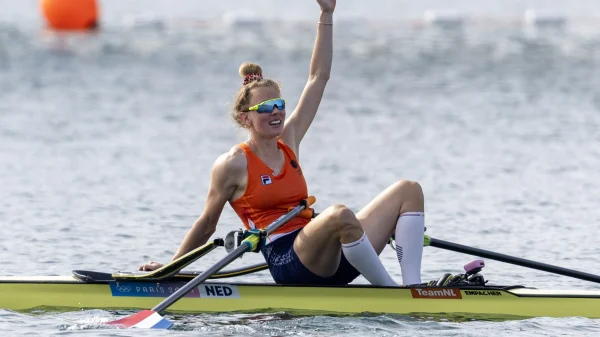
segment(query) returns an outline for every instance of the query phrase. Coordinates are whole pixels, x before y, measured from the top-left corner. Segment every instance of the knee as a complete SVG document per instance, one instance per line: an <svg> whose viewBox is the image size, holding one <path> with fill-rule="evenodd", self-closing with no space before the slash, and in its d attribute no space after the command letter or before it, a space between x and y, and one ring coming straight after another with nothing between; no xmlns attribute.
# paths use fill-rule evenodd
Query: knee
<svg viewBox="0 0 600 337"><path fill-rule="evenodd" d="M330 220L328 223L336 227L337 231L344 237L349 232L354 232L357 230L363 230L354 212L345 206L340 204L332 206L328 208L328 213Z"/></svg>
<svg viewBox="0 0 600 337"><path fill-rule="evenodd" d="M418 200L423 200L424 196L423 191L421 186L418 182L407 180L400 180L394 184L395 189L407 197L411 199Z"/></svg>
<svg viewBox="0 0 600 337"><path fill-rule="evenodd" d="M336 204L329 208L330 217L336 222L343 223L353 223L357 221L357 219L353 211L344 205L340 204Z"/></svg>

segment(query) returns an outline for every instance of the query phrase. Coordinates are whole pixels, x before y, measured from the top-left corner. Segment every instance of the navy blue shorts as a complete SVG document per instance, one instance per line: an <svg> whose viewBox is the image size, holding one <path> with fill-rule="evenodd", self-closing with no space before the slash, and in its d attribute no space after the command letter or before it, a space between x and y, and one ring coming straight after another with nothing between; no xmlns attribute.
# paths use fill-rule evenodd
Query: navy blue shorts
<svg viewBox="0 0 600 337"><path fill-rule="evenodd" d="M301 229L279 238L273 242L264 246L262 251L274 281L278 284L311 285L347 285L361 274L347 261L342 251L340 264L335 274L327 278L316 275L303 265L293 248L293 243Z"/></svg>

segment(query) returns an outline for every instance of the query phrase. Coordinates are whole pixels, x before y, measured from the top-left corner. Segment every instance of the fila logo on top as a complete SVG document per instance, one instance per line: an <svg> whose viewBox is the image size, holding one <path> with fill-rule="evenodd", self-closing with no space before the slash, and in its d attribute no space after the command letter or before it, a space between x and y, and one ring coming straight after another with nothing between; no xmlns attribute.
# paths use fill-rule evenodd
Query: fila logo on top
<svg viewBox="0 0 600 337"><path fill-rule="evenodd" d="M270 176L268 175L261 175L261 179L262 185L268 185L272 184L272 181Z"/></svg>

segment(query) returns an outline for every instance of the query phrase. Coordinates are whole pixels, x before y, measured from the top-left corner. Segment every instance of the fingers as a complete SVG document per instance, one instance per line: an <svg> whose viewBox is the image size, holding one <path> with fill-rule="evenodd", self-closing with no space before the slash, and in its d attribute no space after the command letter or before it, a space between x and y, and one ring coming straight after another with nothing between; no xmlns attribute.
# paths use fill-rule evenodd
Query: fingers
<svg viewBox="0 0 600 337"><path fill-rule="evenodd" d="M157 263L153 261L151 261L147 263L138 267L138 271L151 271L155 269L156 269Z"/></svg>
<svg viewBox="0 0 600 337"><path fill-rule="evenodd" d="M164 265L158 262L151 261L147 263L139 266L138 269L138 271L153 271L162 267Z"/></svg>

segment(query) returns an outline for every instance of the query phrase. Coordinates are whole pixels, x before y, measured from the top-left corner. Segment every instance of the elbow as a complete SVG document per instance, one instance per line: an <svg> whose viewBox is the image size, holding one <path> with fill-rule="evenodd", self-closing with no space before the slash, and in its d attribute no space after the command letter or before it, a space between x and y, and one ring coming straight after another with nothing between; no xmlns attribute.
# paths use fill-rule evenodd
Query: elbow
<svg viewBox="0 0 600 337"><path fill-rule="evenodd" d="M205 236L210 237L216 232L216 224L208 224L210 225L206 226L204 233Z"/></svg>
<svg viewBox="0 0 600 337"><path fill-rule="evenodd" d="M309 81L314 82L319 82L326 83L330 78L330 73L314 73L316 74L311 74L309 78Z"/></svg>
<svg viewBox="0 0 600 337"><path fill-rule="evenodd" d="M213 235L216 231L216 229L217 223L212 221L207 221L202 228L202 234L207 237L209 237Z"/></svg>
<svg viewBox="0 0 600 337"><path fill-rule="evenodd" d="M212 236L216 231L217 221L213 221L209 218L204 218L201 216L195 223L193 227L196 234L197 235L208 237Z"/></svg>

